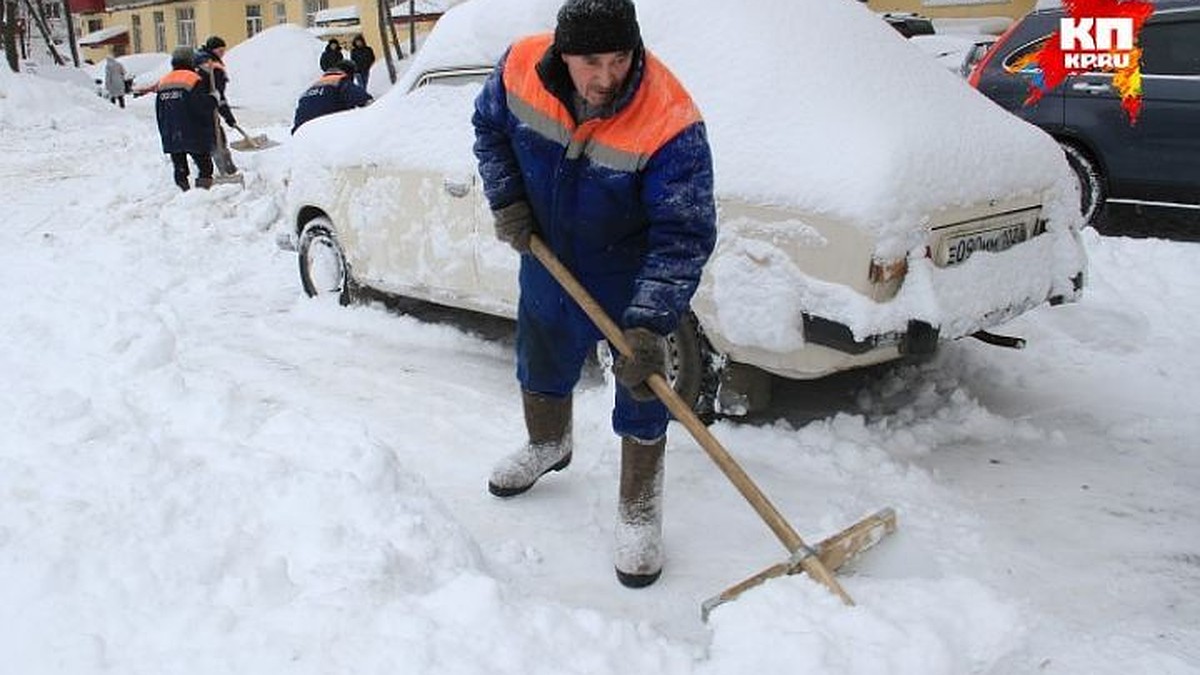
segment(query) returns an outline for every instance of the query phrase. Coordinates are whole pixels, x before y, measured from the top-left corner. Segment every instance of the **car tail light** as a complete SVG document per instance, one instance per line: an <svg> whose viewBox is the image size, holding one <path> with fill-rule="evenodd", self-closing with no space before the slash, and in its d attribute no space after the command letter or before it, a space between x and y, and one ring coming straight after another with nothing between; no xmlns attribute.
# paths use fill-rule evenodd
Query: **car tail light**
<svg viewBox="0 0 1200 675"><path fill-rule="evenodd" d="M1013 33L1021 22L1019 20L1013 22L1001 35L986 53L974 66L968 78L968 82L971 87L978 89L981 77L983 72L994 57L1001 52Z"/></svg>
<svg viewBox="0 0 1200 675"><path fill-rule="evenodd" d="M908 265L906 258L900 258L884 259L873 257L870 264L868 277L872 285L867 295L876 302L885 302L895 297L901 286L907 273Z"/></svg>
<svg viewBox="0 0 1200 675"><path fill-rule="evenodd" d="M907 258L894 259L890 260L881 260L876 258L872 258L869 270L869 279L872 283L881 284L896 280L902 280L905 276L907 272Z"/></svg>

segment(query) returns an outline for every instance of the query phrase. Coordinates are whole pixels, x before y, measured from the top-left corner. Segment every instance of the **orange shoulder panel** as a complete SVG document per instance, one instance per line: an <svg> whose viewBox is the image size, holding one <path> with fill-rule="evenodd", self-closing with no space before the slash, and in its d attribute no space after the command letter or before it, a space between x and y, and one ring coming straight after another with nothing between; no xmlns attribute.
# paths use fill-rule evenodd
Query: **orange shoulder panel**
<svg viewBox="0 0 1200 675"><path fill-rule="evenodd" d="M543 33L522 39L513 44L508 54L503 73L503 80L508 97L516 97L539 113L562 125L566 129L571 129L575 126L572 116L560 100L547 90L540 80L536 67L553 41L553 34Z"/></svg>
<svg viewBox="0 0 1200 675"><path fill-rule="evenodd" d="M167 86L182 86L190 89L194 87L202 78L192 70L172 70L160 80L158 86L161 88Z"/></svg>
<svg viewBox="0 0 1200 675"><path fill-rule="evenodd" d="M683 86L664 64L647 51L642 83L627 107L607 123L600 125L593 138L597 141L620 151L648 156L652 154L689 126L702 120L700 112Z"/></svg>

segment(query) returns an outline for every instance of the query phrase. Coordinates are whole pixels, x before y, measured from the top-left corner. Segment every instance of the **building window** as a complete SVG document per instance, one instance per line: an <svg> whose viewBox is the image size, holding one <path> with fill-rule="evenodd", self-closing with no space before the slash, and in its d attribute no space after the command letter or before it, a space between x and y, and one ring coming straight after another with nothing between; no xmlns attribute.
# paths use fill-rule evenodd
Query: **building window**
<svg viewBox="0 0 1200 675"><path fill-rule="evenodd" d="M328 0L304 0L305 14L305 22L307 27L313 27L315 24L315 14L320 11L328 9Z"/></svg>
<svg viewBox="0 0 1200 675"><path fill-rule="evenodd" d="M103 19L96 19L90 18L86 20L86 31L84 32L90 33L98 31L103 29Z"/></svg>
<svg viewBox="0 0 1200 675"><path fill-rule="evenodd" d="M166 51L166 33L164 12L160 11L153 11L153 17L155 44L155 51L161 53Z"/></svg>
<svg viewBox="0 0 1200 675"><path fill-rule="evenodd" d="M194 8L189 7L187 8L180 8L175 11L177 27L177 42L179 46L195 46L196 42L195 15Z"/></svg>
<svg viewBox="0 0 1200 675"><path fill-rule="evenodd" d="M287 14L286 3L282 2L274 2L274 16L276 25L287 24Z"/></svg>
<svg viewBox="0 0 1200 675"><path fill-rule="evenodd" d="M261 5L257 4L249 4L245 6L246 26L246 32L247 38L250 38L263 30L263 20L262 16Z"/></svg>
<svg viewBox="0 0 1200 675"><path fill-rule="evenodd" d="M131 14L132 49L134 53L141 53L143 49L142 33L141 18L139 14Z"/></svg>

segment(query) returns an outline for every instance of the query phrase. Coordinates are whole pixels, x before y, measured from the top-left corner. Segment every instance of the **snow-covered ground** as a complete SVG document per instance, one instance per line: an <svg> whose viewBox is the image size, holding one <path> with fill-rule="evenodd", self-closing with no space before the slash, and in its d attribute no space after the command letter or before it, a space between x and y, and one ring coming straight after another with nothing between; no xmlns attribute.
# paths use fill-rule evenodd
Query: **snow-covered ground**
<svg viewBox="0 0 1200 675"><path fill-rule="evenodd" d="M832 673L1200 673L1199 419L1196 414L1200 361L1190 342L1200 323L1197 243L1086 237L1092 278L1082 304L1034 311L1004 329L1031 341L1022 353L963 340L928 362L880 371L822 405L804 398L820 388L791 386L763 420L717 423L713 430L806 540L814 542L885 505L899 512L900 529L841 576L858 606L849 609L803 575L775 580L699 620L700 601L785 556L773 536L680 427L670 430L666 493L667 568L657 585L637 592L619 587L612 574L610 544L616 497L617 443L609 428L611 383L594 376L577 395L575 463L516 500L497 500L486 493L487 470L523 436L511 348L504 336L483 337L466 321L429 323L372 307L344 308L302 297L294 254L278 249L293 80L237 70L237 49L229 57L232 80L275 102L252 108L230 91L242 124L283 143L270 151L236 155L247 184L180 194L159 146L149 96L121 111L82 88L0 70L0 175L8 221L0 231L0 411L0 672L13 673Z"/></svg>

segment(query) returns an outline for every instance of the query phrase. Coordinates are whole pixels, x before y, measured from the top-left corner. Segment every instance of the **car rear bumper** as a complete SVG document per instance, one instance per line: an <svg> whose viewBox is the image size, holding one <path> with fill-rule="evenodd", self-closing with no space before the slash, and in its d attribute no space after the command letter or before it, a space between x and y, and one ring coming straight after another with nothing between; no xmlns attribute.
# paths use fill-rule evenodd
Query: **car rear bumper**
<svg viewBox="0 0 1200 675"><path fill-rule="evenodd" d="M1045 303L1054 306L1077 301L1081 295L1085 280L1084 271L1079 271L1070 278L1065 292L1056 292L1047 296L1031 298L989 311L968 321L959 320L950 325L935 325L919 319L909 319L903 329L859 336L845 323L810 313L801 313L804 347L790 352L734 348L729 356L732 361L749 364L780 376L795 379L814 379L837 372L880 363L911 355L926 355L935 352L940 342L964 337L1005 323ZM730 345L713 344L719 349Z"/></svg>
<svg viewBox="0 0 1200 675"><path fill-rule="evenodd" d="M942 337L941 328L919 320L910 320L905 331L892 332L856 338L849 326L824 318L804 313L803 324L807 342L850 355L860 355L882 348L896 348L900 355L920 355L933 353ZM1030 303L1005 308L984 315L975 330L984 330L1001 324L1043 303ZM1077 298L1055 295L1044 301L1054 306L1068 302L1072 302ZM956 339L964 335L952 335L945 339ZM1082 273L1079 277L1079 288L1082 288Z"/></svg>
<svg viewBox="0 0 1200 675"><path fill-rule="evenodd" d="M861 338L856 337L850 327L836 321L806 313L802 315L805 338L808 343L822 346L850 355L860 355L884 347L896 347L901 355L916 355L932 353L942 336L940 327L921 320L910 320L905 330L872 335ZM1072 294L1056 294L1039 301L1030 301L989 312L980 318L975 329L963 334L943 336L947 339L955 339L979 330L983 330L999 325L1044 303L1054 306L1076 301L1082 291L1084 283L1084 273L1080 272L1071 278Z"/></svg>

